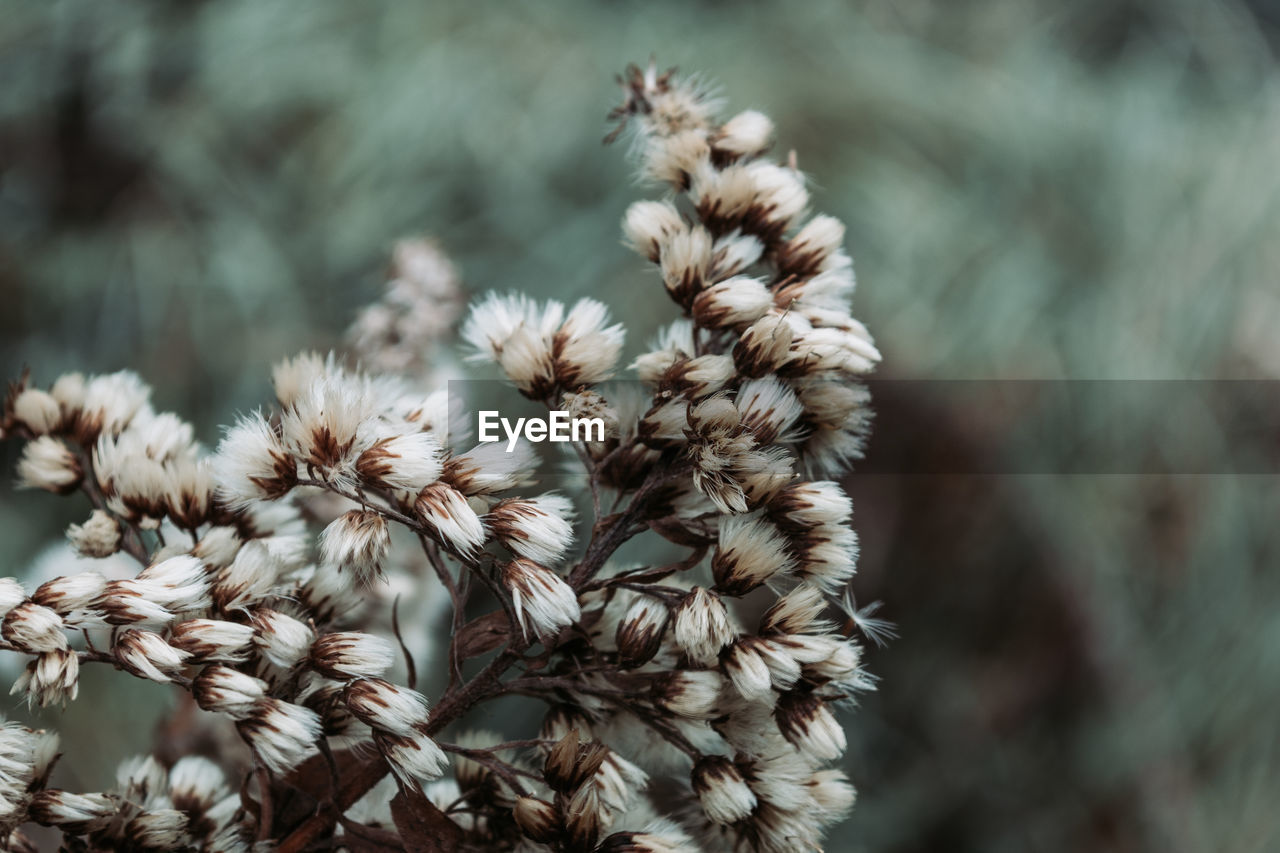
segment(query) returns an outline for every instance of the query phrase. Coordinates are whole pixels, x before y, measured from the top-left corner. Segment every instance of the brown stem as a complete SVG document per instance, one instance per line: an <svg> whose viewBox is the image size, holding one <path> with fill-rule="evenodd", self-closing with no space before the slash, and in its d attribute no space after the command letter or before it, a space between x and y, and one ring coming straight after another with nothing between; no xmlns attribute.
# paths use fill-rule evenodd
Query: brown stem
<svg viewBox="0 0 1280 853"><path fill-rule="evenodd" d="M597 579L585 585L582 592L587 592L615 585L630 583L647 583L660 580L670 575L693 568L704 558L708 550L707 546L701 546L694 549L689 556L682 560L657 567L642 568L620 573L609 578Z"/></svg>
<svg viewBox="0 0 1280 853"><path fill-rule="evenodd" d="M452 690L461 679L461 667L458 650L457 641L465 620L466 601L434 544L424 534L419 534L419 539L425 554L437 577L449 594L452 604L451 633L448 655L450 666L449 680L446 691Z"/></svg>

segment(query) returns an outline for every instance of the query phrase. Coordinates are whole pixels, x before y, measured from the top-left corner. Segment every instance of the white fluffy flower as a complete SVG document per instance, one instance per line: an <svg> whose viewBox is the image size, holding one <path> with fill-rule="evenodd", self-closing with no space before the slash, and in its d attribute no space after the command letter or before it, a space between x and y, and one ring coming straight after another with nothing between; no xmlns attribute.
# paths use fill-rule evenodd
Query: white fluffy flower
<svg viewBox="0 0 1280 853"><path fill-rule="evenodd" d="M511 596L517 619L527 638L531 633L540 638L550 638L562 629L581 621L581 612L577 596L568 584L551 570L529 560L518 559L502 566L501 580Z"/></svg>

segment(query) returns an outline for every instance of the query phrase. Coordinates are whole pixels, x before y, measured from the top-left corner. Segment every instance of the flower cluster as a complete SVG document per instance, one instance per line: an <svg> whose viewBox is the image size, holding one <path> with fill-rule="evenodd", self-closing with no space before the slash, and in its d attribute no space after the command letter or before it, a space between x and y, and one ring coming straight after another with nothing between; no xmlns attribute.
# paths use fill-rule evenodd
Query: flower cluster
<svg viewBox="0 0 1280 853"><path fill-rule="evenodd" d="M854 382L880 358L866 330L847 311L854 280L839 221L808 214L809 196L794 160L771 160L772 123L754 111L719 122L707 91L670 73L630 68L615 118L633 133L643 175L663 188L663 198L632 205L623 221L627 242L654 266L681 315L630 365L637 382L616 382L625 334L599 300L539 303L521 295L490 295L476 302L461 330L473 361L493 363L526 399L605 422L604 440L574 442L580 493L532 492L539 461L527 446L453 446L445 393L424 391L422 354L444 338L458 291L452 268L428 243L401 243L387 301L363 313L352 336L370 373L331 355L302 354L274 368L275 403L234 422L211 453L178 415L153 410L148 389L134 373L63 376L44 389L24 377L10 388L0 429L25 443L17 469L21 486L86 497L90 514L66 533L83 569L30 587L0 579L0 645L30 659L12 691L43 707L76 700L81 666L99 663L181 690L204 721L243 745L167 762L151 756L126 763L114 791L79 794L47 787L57 742L11 724L0 730L0 832L22 850L24 821L57 828L73 849L250 851L258 841L294 853L330 842L368 849L509 849L601 853L719 850L818 850L825 828L851 808L854 790L834 763L846 747L836 708L870 683L844 618L857 551L850 500L835 481L860 454L868 420L867 395ZM394 611L389 624L375 611L389 590L419 592L448 603L426 699ZM541 726L505 734L456 731L476 709L501 696L540 706ZM624 567L615 556L632 539L659 557ZM589 524L578 527L578 507L590 504ZM137 563L121 573L118 555Z"/></svg>

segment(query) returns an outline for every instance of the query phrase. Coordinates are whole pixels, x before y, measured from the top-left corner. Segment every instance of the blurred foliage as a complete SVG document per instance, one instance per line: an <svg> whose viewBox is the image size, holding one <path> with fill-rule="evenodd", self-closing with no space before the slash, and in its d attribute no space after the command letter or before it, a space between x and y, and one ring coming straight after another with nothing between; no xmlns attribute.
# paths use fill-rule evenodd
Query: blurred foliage
<svg viewBox="0 0 1280 853"><path fill-rule="evenodd" d="M908 378L1217 378L1280 375L1280 169L1280 91L1268 8L1186 0L1051 2L568 3L9 2L0 3L0 363L9 376L28 363L42 382L67 369L135 368L157 387L157 404L190 415L210 443L219 422L268 398L268 364L303 347L336 347L355 309L376 296L393 239L430 232L453 254L469 287L605 298L630 325L633 349L668 315L651 271L619 245L618 219L636 192L619 151L600 146L614 72L649 55L718 81L731 107L766 110L814 180L814 206L844 218L863 285L855 305L886 353L884 375ZM868 477L851 477L865 549L859 595L885 598L903 638L869 658L883 685L852 717L849 768L864 798L831 847L840 850L1268 850L1280 842L1280 764L1273 710L1280 699L1280 609L1274 477ZM51 499L1 492L0 529L14 573L74 514ZM59 725L73 747L118 757L79 716ZM964 424L937 424L940 444L963 444Z"/></svg>

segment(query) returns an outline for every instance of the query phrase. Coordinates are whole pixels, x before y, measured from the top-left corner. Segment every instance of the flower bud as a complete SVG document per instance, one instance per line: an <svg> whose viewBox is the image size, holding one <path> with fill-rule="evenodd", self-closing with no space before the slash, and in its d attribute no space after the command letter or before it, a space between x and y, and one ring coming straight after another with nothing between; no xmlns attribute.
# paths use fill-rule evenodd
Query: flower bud
<svg viewBox="0 0 1280 853"><path fill-rule="evenodd" d="M73 575L56 578L42 584L32 595L32 601L49 608L61 615L66 616L74 611L88 609L93 601L104 591L107 582L99 572L90 571Z"/></svg>
<svg viewBox="0 0 1280 853"><path fill-rule="evenodd" d="M522 833L530 839L538 843L550 844L562 831L560 814L553 804L530 796L520 796L516 801L513 811L514 818Z"/></svg>
<svg viewBox="0 0 1280 853"><path fill-rule="evenodd" d="M793 276L797 279L807 279L823 271L847 268L851 262L842 249L846 228L837 218L827 215L819 215L814 217L789 240L784 243L777 253L777 264L782 274Z"/></svg>
<svg viewBox="0 0 1280 853"><path fill-rule="evenodd" d="M553 790L565 794L574 792L595 775L609 754L608 748L598 741L582 742L576 729L570 731L550 749L544 764L544 776Z"/></svg>
<svg viewBox="0 0 1280 853"><path fill-rule="evenodd" d="M259 413L255 412L242 418L228 430L219 445L212 464L213 479L221 496L232 506L242 506L258 501L279 499L290 492L296 484L298 463L286 450L277 429Z"/></svg>
<svg viewBox="0 0 1280 853"><path fill-rule="evenodd" d="M119 666L134 675L163 683L170 682L170 676L179 672L190 654L170 646L159 634L130 627L118 633L112 651Z"/></svg>
<svg viewBox="0 0 1280 853"><path fill-rule="evenodd" d="M700 587L695 587L681 601L675 610L673 635L676 643L692 661L704 665L714 663L723 647L733 641L736 633L730 623L728 611L718 595Z"/></svg>
<svg viewBox="0 0 1280 853"><path fill-rule="evenodd" d="M617 627L615 638L620 661L624 667L631 668L640 666L652 659L659 649L669 620L669 612L665 603L650 596L640 595L629 608Z"/></svg>
<svg viewBox="0 0 1280 853"><path fill-rule="evenodd" d="M213 619L195 619L185 621L173 626L169 641L170 645L189 654L192 663L224 662L229 663L240 663L248 660L253 650L254 628L248 625Z"/></svg>
<svg viewBox="0 0 1280 853"><path fill-rule="evenodd" d="M34 434L38 436L51 432L57 428L61 420L61 409L56 399L49 393L39 389L29 388L19 393L13 400L13 414L16 420L24 425Z"/></svg>
<svg viewBox="0 0 1280 853"><path fill-rule="evenodd" d="M575 592L563 579L548 569L529 560L518 559L502 565L501 582L511 596L516 617L527 639L530 633L543 640L553 637L562 629L579 622L581 618L580 606Z"/></svg>
<svg viewBox="0 0 1280 853"><path fill-rule="evenodd" d="M416 514L435 534L437 538L459 554L474 555L485 543L485 533L479 517L470 506L463 494L449 485L438 483L421 490L414 506Z"/></svg>
<svg viewBox="0 0 1280 853"><path fill-rule="evenodd" d="M759 701L770 696L772 681L768 667L752 645L745 642L738 642L730 649L721 662L721 668L739 694L748 701Z"/></svg>
<svg viewBox="0 0 1280 853"><path fill-rule="evenodd" d="M737 516L721 519L717 546L712 559L711 566L717 589L729 595L740 596L754 589L776 574L791 571L796 566L789 553L786 540L772 523L761 519Z"/></svg>
<svg viewBox="0 0 1280 853"><path fill-rule="evenodd" d="M226 666L215 664L204 668L194 680L192 686L192 694L200 708L209 711L226 714L237 720L246 719L256 703L265 697L267 686L266 682Z"/></svg>
<svg viewBox="0 0 1280 853"><path fill-rule="evenodd" d="M633 203L627 210L624 218L623 229L627 244L637 252L655 263L659 261L662 247L671 236L682 231L685 225L679 211L670 202L645 200Z"/></svg>
<svg viewBox="0 0 1280 853"><path fill-rule="evenodd" d="M661 707L679 716L695 719L710 719L716 715L719 697L723 684L723 678L717 672L697 670L676 670L664 674L653 681L652 692L653 701Z"/></svg>
<svg viewBox="0 0 1280 853"><path fill-rule="evenodd" d="M321 720L315 712L307 708L268 697L255 702L245 718L238 723L238 728L260 760L275 773L284 774L296 767L316 751L315 746L322 733Z"/></svg>
<svg viewBox="0 0 1280 853"><path fill-rule="evenodd" d="M692 772L692 786L707 817L717 824L732 824L747 818L757 806L757 799L732 761L725 756L712 755L701 758L694 766Z"/></svg>
<svg viewBox="0 0 1280 853"><path fill-rule="evenodd" d="M377 676L389 669L395 661L395 650L391 643L377 636L361 633L350 632L328 634L317 639L311 646L309 664L324 677L342 681L354 678Z"/></svg>
<svg viewBox="0 0 1280 853"><path fill-rule="evenodd" d="M0 628L0 636L19 650L30 653L50 652L68 649L68 645L61 618L53 609L31 602L26 602L15 607L6 615Z"/></svg>
<svg viewBox="0 0 1280 853"><path fill-rule="evenodd" d="M790 692L780 698L774 713L779 729L783 736L799 750L817 762L832 761L841 756L846 748L846 738L843 730L829 709L823 701L810 693Z"/></svg>
<svg viewBox="0 0 1280 853"><path fill-rule="evenodd" d="M771 145L774 127L772 120L762 113L749 109L734 116L726 122L717 130L712 139L712 145L718 151L737 156L755 156L765 151Z"/></svg>
<svg viewBox="0 0 1280 853"><path fill-rule="evenodd" d="M532 499L511 499L502 501L495 505L484 518L485 524L501 543L518 556L546 565L556 564L572 544L574 511L570 499L550 492Z"/></svg>
<svg viewBox="0 0 1280 853"><path fill-rule="evenodd" d="M59 494L66 494L78 487L83 477L83 469L73 452L60 440L51 436L44 435L26 442L17 467L19 488L37 488Z"/></svg>
<svg viewBox="0 0 1280 853"><path fill-rule="evenodd" d="M856 792L844 773L838 770L824 770L814 774L807 784L810 793L820 812L824 823L828 823L841 819L852 809L856 798Z"/></svg>
<svg viewBox="0 0 1280 853"><path fill-rule="evenodd" d="M350 568L361 581L366 581L380 572L381 564L390 548L390 532L385 518L378 513L365 510L353 510L343 514L325 527L320 536L320 557L322 565L339 568Z"/></svg>
<svg viewBox="0 0 1280 853"><path fill-rule="evenodd" d="M793 335L790 325L780 313L769 313L754 322L743 334L734 346L732 354L734 363L744 376L759 377L773 373L785 360L791 344Z"/></svg>
<svg viewBox="0 0 1280 853"><path fill-rule="evenodd" d="M81 835L98 830L105 826L116 813L116 803L104 794L78 794L58 789L46 789L35 794L28 808L28 817L38 824L56 827L71 835Z"/></svg>
<svg viewBox="0 0 1280 853"><path fill-rule="evenodd" d="M253 612L252 621L255 631L254 643L271 662L283 668L290 668L306 657L315 638L314 630L300 620L279 611L263 608Z"/></svg>
<svg viewBox="0 0 1280 853"><path fill-rule="evenodd" d="M94 510L89 519L82 524L71 524L67 530L67 539L79 555L90 558L104 558L118 552L123 533L117 520L103 510Z"/></svg>
<svg viewBox="0 0 1280 853"><path fill-rule="evenodd" d="M377 730L374 735L375 742L397 776L407 784L420 785L440 779L449 765L448 757L439 747L421 728L421 724L405 736Z"/></svg>
<svg viewBox="0 0 1280 853"><path fill-rule="evenodd" d="M418 492L438 479L442 471L441 448L439 441L429 432L415 432L381 439L362 452L356 462L356 470L362 479L376 486L399 491Z"/></svg>
<svg viewBox="0 0 1280 853"><path fill-rule="evenodd" d="M27 596L22 584L12 577L0 578L0 617L6 615L16 607L26 601Z"/></svg>
<svg viewBox="0 0 1280 853"><path fill-rule="evenodd" d="M24 693L29 706L65 705L67 701L72 701L78 696L78 683L79 659L77 653L71 649L41 653L29 662L10 690L10 695Z"/></svg>
<svg viewBox="0 0 1280 853"><path fill-rule="evenodd" d="M152 809L141 812L124 826L124 836L129 839L130 844L140 850L166 851L187 848L190 837L187 833L188 816L174 809Z"/></svg>
<svg viewBox="0 0 1280 853"><path fill-rule="evenodd" d="M703 290L693 299L692 310L695 320L701 325L708 328L724 328L753 323L766 314L773 304L773 296L763 282L746 276L736 276L710 286Z"/></svg>
<svg viewBox="0 0 1280 853"><path fill-rule="evenodd" d="M394 685L380 678L361 678L352 681L346 687L344 696L347 707L357 719L375 729L404 737L411 736L419 724L427 723L428 717L427 701L420 693Z"/></svg>

